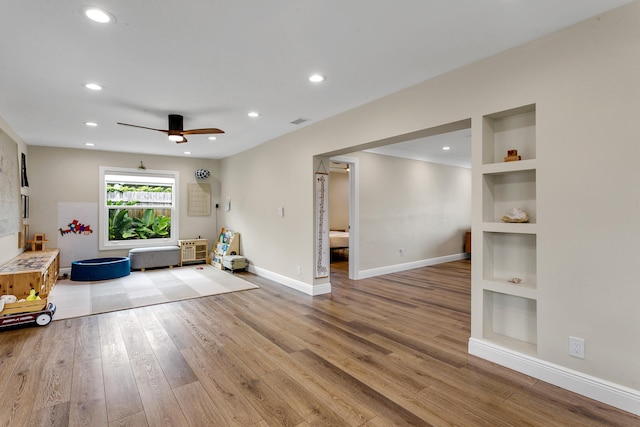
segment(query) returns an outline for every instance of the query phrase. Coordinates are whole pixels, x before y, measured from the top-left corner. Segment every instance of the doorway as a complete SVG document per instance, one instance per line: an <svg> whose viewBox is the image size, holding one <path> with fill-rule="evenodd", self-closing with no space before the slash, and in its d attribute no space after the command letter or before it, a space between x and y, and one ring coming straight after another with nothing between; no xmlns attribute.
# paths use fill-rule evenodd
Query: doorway
<svg viewBox="0 0 640 427"><path fill-rule="evenodd" d="M358 229L358 188L357 171L358 159L353 157L337 156L330 158L331 164L336 166L330 168L330 201L329 205L330 217L330 240L331 262L348 263L348 277L353 280L357 279L358 263L358 247L357 243Z"/></svg>

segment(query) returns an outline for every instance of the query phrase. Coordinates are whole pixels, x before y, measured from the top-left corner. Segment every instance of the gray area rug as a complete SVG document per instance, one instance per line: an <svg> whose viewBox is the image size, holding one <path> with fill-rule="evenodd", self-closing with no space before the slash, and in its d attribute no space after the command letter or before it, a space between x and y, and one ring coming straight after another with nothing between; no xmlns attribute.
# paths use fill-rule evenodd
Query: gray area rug
<svg viewBox="0 0 640 427"><path fill-rule="evenodd" d="M53 302L58 307L53 319L56 320L102 313L193 298L258 288L259 287L239 277L206 264L200 264L180 267L149 270L144 272L134 271L128 276L111 280L88 282L72 281L68 279L59 280L49 296L49 302Z"/></svg>

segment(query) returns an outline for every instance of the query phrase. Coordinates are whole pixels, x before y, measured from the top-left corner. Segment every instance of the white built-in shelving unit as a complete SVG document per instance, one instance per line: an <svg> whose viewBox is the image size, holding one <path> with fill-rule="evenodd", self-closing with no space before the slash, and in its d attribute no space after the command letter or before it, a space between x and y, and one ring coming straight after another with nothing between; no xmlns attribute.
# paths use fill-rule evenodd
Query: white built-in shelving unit
<svg viewBox="0 0 640 427"><path fill-rule="evenodd" d="M537 253L538 221L536 205L536 109L534 104L482 116L482 162L481 166L482 194L482 217L480 234L481 246L474 248L474 256L480 257L481 274L476 276L481 290L482 332L483 339L511 350L537 356ZM529 215L529 223L504 223L501 218L512 208L523 208ZM505 162L504 158L509 150L517 150L522 160ZM514 278L522 279L520 283L510 282Z"/></svg>

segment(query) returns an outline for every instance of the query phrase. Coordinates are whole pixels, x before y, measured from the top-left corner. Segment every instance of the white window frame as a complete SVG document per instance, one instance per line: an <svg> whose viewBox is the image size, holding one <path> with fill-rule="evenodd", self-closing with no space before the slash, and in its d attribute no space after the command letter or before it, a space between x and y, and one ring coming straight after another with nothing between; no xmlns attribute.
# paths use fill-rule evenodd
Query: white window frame
<svg viewBox="0 0 640 427"><path fill-rule="evenodd" d="M178 193L179 185L179 171L152 170L142 170L127 168L100 166L99 171L100 176L99 205L99 250L105 250L128 249L140 247L177 245L179 233L179 197ZM108 224L109 212L109 208L113 208L113 206L107 206L106 193L106 177L109 175L120 175L128 177L127 181L135 183L137 179L142 184L152 184L154 179L168 179L173 180L172 201L171 207L165 207L171 210L171 229L170 236L166 238L141 239L114 241L109 241L109 228Z"/></svg>

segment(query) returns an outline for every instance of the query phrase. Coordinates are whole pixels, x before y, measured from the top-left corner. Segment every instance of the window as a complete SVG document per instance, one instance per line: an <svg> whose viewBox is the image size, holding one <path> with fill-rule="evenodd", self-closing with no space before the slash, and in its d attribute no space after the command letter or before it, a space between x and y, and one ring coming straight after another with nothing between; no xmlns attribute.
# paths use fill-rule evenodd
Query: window
<svg viewBox="0 0 640 427"><path fill-rule="evenodd" d="M100 229L99 238L100 250L121 249L148 246L177 244L178 228L178 212L177 205L178 171L155 171L106 167L100 167Z"/></svg>

